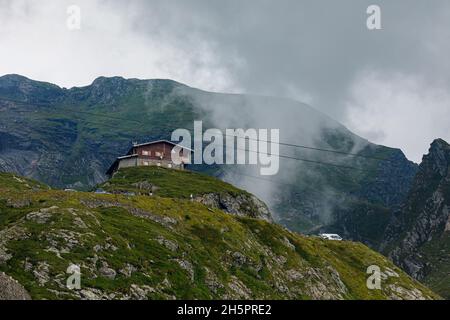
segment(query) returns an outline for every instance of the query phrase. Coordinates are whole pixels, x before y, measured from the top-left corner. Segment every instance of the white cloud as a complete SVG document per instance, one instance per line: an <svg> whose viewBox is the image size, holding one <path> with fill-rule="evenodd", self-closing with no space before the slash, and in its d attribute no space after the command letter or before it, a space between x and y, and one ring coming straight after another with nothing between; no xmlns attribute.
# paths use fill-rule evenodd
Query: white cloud
<svg viewBox="0 0 450 320"><path fill-rule="evenodd" d="M419 0L377 1L382 8L383 31L369 31L366 27L366 10L371 0L313 1L284 0L280 1L261 0L256 8L253 1L153 0L114 1L96 0L0 0L0 74L15 73L69 87L89 84L98 76L121 76L129 78L169 78L206 90L228 92L240 92L289 97L311 104L340 121L344 121L366 138L404 149L408 155L417 161L431 140L439 136L449 139L447 117L450 62L448 58L450 29L450 6L446 0L436 0L431 4ZM69 31L66 25L68 6L75 4L82 9L81 31ZM360 73L367 65L378 71Z"/></svg>
<svg viewBox="0 0 450 320"><path fill-rule="evenodd" d="M13 0L1 2L0 21L0 74L17 73L34 79L52 82L66 87L86 85L91 83L93 79L99 76L114 76L119 75L132 78L168 78L208 90L217 90L232 91L236 89L231 75L222 64L213 42L206 41L194 34L180 38L165 30L163 25L155 23L145 30L135 29L139 6L88 0L68 1L54 1L50 0L36 1ZM77 4L81 9L81 31L72 31L67 28L67 6ZM156 19L154 12L149 11L145 19ZM228 57L232 63L239 60L233 61L234 57Z"/></svg>
<svg viewBox="0 0 450 320"><path fill-rule="evenodd" d="M402 148L408 158L416 162L420 162L422 155L426 153L431 142L437 138L450 139L450 93L446 89L425 81L418 76L401 74L381 74L374 71L366 71L356 78L351 87L347 104L347 124L352 130L374 142L389 146Z"/></svg>

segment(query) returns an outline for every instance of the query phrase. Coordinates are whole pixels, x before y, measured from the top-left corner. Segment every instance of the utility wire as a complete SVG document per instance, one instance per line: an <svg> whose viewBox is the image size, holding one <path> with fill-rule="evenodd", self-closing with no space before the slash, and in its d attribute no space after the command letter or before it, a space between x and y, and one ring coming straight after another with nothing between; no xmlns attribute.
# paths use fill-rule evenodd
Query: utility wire
<svg viewBox="0 0 450 320"><path fill-rule="evenodd" d="M324 162L315 160L300 158L292 156L280 154L277 154L269 152L263 152L255 150L250 150L246 148L240 148L236 147L234 148L230 146L225 146L225 149L232 150L238 150L246 152L254 153L259 154L264 154L270 156L275 156L286 159L300 161L311 164L320 165L331 166L344 169L348 169L360 171L369 171L364 169L352 166L346 166L328 162ZM53 135L56 131L49 128L37 128L38 132L45 132ZM60 130L69 131L72 129L61 126ZM105 126L115 129L116 127L109 125Z"/></svg>
<svg viewBox="0 0 450 320"><path fill-rule="evenodd" d="M349 169L363 171L369 171L364 169L351 166L346 166L333 163L318 161L314 160L295 157L286 155L269 153L259 151L240 148L235 147L237 148L234 149L242 151L268 155L280 157L281 158L293 160L305 162L313 164L324 165L332 166L345 169ZM225 149L230 149L231 151L231 147L226 146Z"/></svg>
<svg viewBox="0 0 450 320"><path fill-rule="evenodd" d="M284 146L306 149L311 150L331 153L349 156L376 160L381 161L390 161L390 160L381 158L362 155L361 154L349 153L341 151L334 150L314 147L283 142L277 142L257 139L253 139L250 137L245 137L246 140L257 141L268 143L272 143ZM126 118L113 116L106 114L83 111L65 108L56 108L55 112L56 111L64 111L68 112L84 114L97 116L115 120L125 121L137 123L144 125L146 124L144 121L140 120ZM0 100L11 101L19 104L43 106L48 107L54 106L50 104L40 103L27 102L6 98L0 97ZM317 163L317 161L310 160L304 159L300 159L294 158L294 160L298 160L308 162ZM104 123L96 122L107 127L117 128L115 127ZM239 137L235 135L230 135L223 134L224 136L235 137ZM288 159L293 158L288 156L280 156ZM82 120L89 121L89 119L80 119ZM23 110L26 112L30 112L30 110ZM345 167L346 166L334 165L341 167ZM331 163L321 163L332 165ZM95 121L90 120L91 123ZM353 167L346 167L349 168L355 168Z"/></svg>
<svg viewBox="0 0 450 320"><path fill-rule="evenodd" d="M376 157L368 156L363 155L354 153L349 153L341 151L320 148L301 145L283 142L277 142L265 140L257 139L253 139L249 137L241 137L246 139L247 140L254 141L258 141L268 143L272 143L277 144L282 146L286 146L299 148L317 151L327 152L332 153L350 156L376 160L383 161L389 161L391 160ZM235 135L231 135L223 134L224 136L241 138L239 136Z"/></svg>

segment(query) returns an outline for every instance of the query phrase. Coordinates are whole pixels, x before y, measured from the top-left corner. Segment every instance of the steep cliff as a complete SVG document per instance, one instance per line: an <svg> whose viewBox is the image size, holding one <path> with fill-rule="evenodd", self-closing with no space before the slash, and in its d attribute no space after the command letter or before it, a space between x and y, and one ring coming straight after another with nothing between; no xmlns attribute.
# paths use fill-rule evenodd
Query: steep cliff
<svg viewBox="0 0 450 320"><path fill-rule="evenodd" d="M393 261L400 266L415 278L423 281L445 296L450 298L450 206L450 145L442 139L437 139L432 143L428 154L424 156L408 196L401 209L393 214L392 219L386 231L385 240L382 246L382 250L390 255Z"/></svg>

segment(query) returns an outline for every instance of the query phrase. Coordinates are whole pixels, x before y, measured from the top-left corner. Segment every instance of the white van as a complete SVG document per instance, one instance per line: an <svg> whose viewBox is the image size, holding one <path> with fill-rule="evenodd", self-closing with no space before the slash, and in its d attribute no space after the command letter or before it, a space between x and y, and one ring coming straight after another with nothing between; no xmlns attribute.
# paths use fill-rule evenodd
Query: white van
<svg viewBox="0 0 450 320"><path fill-rule="evenodd" d="M337 234L320 234L319 237L326 240L341 241L344 239Z"/></svg>

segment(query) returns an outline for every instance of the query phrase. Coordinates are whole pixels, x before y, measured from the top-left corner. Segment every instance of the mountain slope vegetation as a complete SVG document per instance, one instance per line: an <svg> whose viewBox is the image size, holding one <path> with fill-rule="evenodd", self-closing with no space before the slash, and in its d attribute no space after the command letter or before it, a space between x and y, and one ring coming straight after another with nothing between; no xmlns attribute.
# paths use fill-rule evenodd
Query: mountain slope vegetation
<svg viewBox="0 0 450 320"><path fill-rule="evenodd" d="M348 239L361 241L375 248L381 243L378 235L383 233L391 211L400 205L407 193L417 169L416 165L408 161L400 150L375 145L356 135L334 120L306 105L291 100L257 96L210 93L188 87L170 80L146 80L100 77L89 86L67 89L51 84L31 80L18 75L7 75L0 78L0 170L32 178L57 188L74 188L80 190L88 190L106 179L105 172L116 157L125 154L133 141L143 142L148 140L169 139L172 131L178 128L192 129L194 120L202 120L205 128L279 128L282 142L331 150L326 152L296 147L280 146L280 154L308 161L281 158L280 173L268 179L258 179L257 169L250 166L197 166L192 168L223 179L252 192L264 200L275 214L275 220L294 231L314 234L320 230L338 232ZM368 230L367 224L360 224L361 207L377 220L376 230ZM334 165L320 165L313 161L326 162Z"/></svg>
<svg viewBox="0 0 450 320"><path fill-rule="evenodd" d="M256 219L244 214L231 214L219 208L188 198L184 194L165 188L172 185L174 171L144 168L121 172L107 186L112 193L75 192L52 189L43 184L12 174L0 173L0 271L19 282L28 293L20 292L20 298L28 294L34 299L314 299L434 299L440 297L408 276L384 257L359 243L347 242L331 242L312 237L301 236L263 219ZM366 285L367 267L375 264L382 269L382 290L369 290ZM204 188L195 195L227 193L237 196L249 194L222 183L210 181L211 190ZM81 273L81 289L69 290L66 285L68 266L79 265ZM179 179L192 180L192 186L199 176L186 172L175 172ZM155 195L145 194L138 186L156 186ZM152 181L152 172L159 176ZM165 185L164 175L170 183Z"/></svg>

